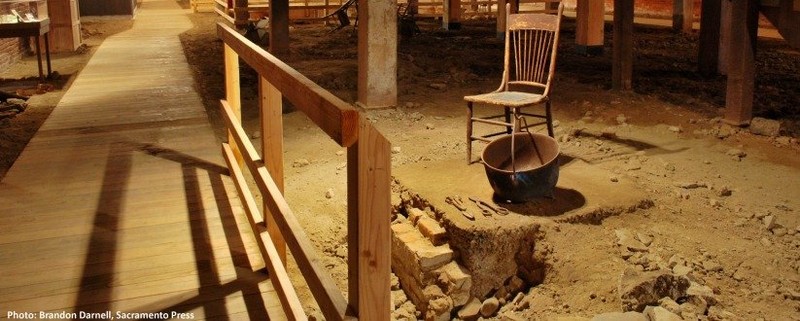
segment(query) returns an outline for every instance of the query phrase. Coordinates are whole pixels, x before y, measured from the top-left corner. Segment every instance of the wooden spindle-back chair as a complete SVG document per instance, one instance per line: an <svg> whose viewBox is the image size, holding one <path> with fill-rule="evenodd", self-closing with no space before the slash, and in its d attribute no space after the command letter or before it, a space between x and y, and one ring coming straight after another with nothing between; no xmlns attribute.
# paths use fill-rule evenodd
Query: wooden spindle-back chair
<svg viewBox="0 0 800 321"><path fill-rule="evenodd" d="M538 125L546 124L549 136L554 136L552 121L551 105L549 97L552 80L554 75L563 3L559 3L557 14L531 13L510 14L510 5L506 7L506 20L504 70L501 86L494 92L463 97L467 103L467 162L472 164L472 142L476 140L490 142L493 136L507 134ZM494 108L503 107L504 114L481 117L475 116L473 110L475 103L489 105ZM474 135L473 128L475 122L506 127L505 130L484 135ZM544 114L523 113L522 108L535 106L545 104ZM545 121L522 126L522 117L543 118Z"/></svg>

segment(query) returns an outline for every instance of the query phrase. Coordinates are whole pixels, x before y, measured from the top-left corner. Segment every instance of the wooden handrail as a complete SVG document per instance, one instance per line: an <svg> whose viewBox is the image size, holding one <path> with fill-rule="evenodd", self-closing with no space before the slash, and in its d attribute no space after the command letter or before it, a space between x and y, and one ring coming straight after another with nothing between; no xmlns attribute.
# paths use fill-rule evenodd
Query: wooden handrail
<svg viewBox="0 0 800 321"><path fill-rule="evenodd" d="M232 28L222 23L218 23L218 36L225 44L229 46L250 66L260 75L277 88L295 107L303 112L320 128L342 147L349 147L357 140L357 134L358 112L352 105L348 104L315 83L263 49L248 40Z"/></svg>
<svg viewBox="0 0 800 321"><path fill-rule="evenodd" d="M270 278L280 297L282 306L290 320L307 320L285 271L287 246L293 256L325 318L332 321L349 320L388 321L390 316L390 201L391 163L390 142L351 106L337 98L259 47L255 46L229 27L219 24L218 33L224 42L226 99L221 101L222 117L228 130L228 143L223 144L223 154L248 218L248 222L257 238L259 249L271 274ZM322 265L315 249L283 196L283 152L282 97L285 97L340 145L347 147L348 300L344 300L344 295ZM259 73L259 100L261 115L262 153L257 152L241 124L241 107L239 65L240 58ZM253 196L243 178L242 168L248 169L263 199L263 212L259 213Z"/></svg>

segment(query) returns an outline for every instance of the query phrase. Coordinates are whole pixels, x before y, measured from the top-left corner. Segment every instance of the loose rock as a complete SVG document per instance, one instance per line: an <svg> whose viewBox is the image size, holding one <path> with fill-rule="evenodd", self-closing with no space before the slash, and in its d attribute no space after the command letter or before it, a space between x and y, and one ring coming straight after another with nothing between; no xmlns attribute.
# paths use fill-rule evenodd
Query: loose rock
<svg viewBox="0 0 800 321"><path fill-rule="evenodd" d="M481 306L480 311L481 315L486 318L493 316L497 311L499 308L499 303L498 299L494 297L489 297L491 298L486 299Z"/></svg>
<svg viewBox="0 0 800 321"><path fill-rule="evenodd" d="M778 136L780 133L780 122L776 120L772 120L758 117L756 117L751 120L749 128L750 132L754 134L759 135L774 137Z"/></svg>
<svg viewBox="0 0 800 321"><path fill-rule="evenodd" d="M296 168L304 167L310 164L310 161L306 159L296 159L297 160L294 160L292 165L295 169Z"/></svg>
<svg viewBox="0 0 800 321"><path fill-rule="evenodd" d="M685 296L686 292L690 285L689 281L686 277L673 275L671 272L662 270L649 272L640 272L631 268L627 268L620 278L618 291L622 305L623 311L643 311L646 306L651 305L657 305L659 300L666 297L677 299Z"/></svg>

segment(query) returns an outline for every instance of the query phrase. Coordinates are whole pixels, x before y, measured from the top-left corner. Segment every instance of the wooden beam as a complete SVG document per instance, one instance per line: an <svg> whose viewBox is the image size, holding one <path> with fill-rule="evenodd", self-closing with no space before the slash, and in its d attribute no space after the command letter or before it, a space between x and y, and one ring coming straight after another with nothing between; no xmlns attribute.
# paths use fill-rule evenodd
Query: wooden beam
<svg viewBox="0 0 800 321"><path fill-rule="evenodd" d="M735 0L732 4L732 11L730 32L730 59L726 97L726 108L724 121L729 124L739 126L748 124L752 117L752 110L755 75L755 64L754 60L757 40L758 6L758 0Z"/></svg>
<svg viewBox="0 0 800 321"><path fill-rule="evenodd" d="M391 161L390 144L367 120L362 118L359 141L348 149L348 224L348 281L349 304L357 310L358 320L388 321L390 316L390 282L389 278L391 270L390 207Z"/></svg>
<svg viewBox="0 0 800 321"><path fill-rule="evenodd" d="M459 30L461 27L461 0L443 0L444 7L443 20L442 18L443 25L442 27L446 30Z"/></svg>
<svg viewBox="0 0 800 321"><path fill-rule="evenodd" d="M281 93L263 77L259 77L259 88L261 120L262 142L262 158L267 169L279 190L284 192L284 168L283 164L284 158L283 138L282 97ZM275 222L274 215L270 212L267 205L263 203L263 211L266 215L265 219L267 229L278 254L285 267L286 265L286 245L283 237Z"/></svg>
<svg viewBox="0 0 800 321"><path fill-rule="evenodd" d="M496 30L496 34L498 39L504 39L505 35L507 15L508 5L507 0L498 0L497 5Z"/></svg>
<svg viewBox="0 0 800 321"><path fill-rule="evenodd" d="M676 31L681 31L685 33L689 33L692 31L694 19L693 6L694 8L694 0L673 0L673 29Z"/></svg>
<svg viewBox="0 0 800 321"><path fill-rule="evenodd" d="M234 24L237 29L241 29L245 28L249 20L249 14L248 10L249 0L234 0L233 4L234 20Z"/></svg>
<svg viewBox="0 0 800 321"><path fill-rule="evenodd" d="M711 76L716 74L718 65L719 51L721 2L726 0L702 0L700 33L698 51L698 71L705 76Z"/></svg>
<svg viewBox="0 0 800 321"><path fill-rule="evenodd" d="M616 0L614 4L613 41L612 56L612 88L619 90L632 90L633 59L633 32L634 0Z"/></svg>
<svg viewBox="0 0 800 321"><path fill-rule="evenodd" d="M577 13L576 30L576 49L578 53L586 55L602 55L604 48L604 22L605 6L603 1L585 0L578 0L576 9Z"/></svg>
<svg viewBox="0 0 800 321"><path fill-rule="evenodd" d="M358 75L357 104L366 109L391 107L397 105L397 17L396 10L397 0L358 0Z"/></svg>
<svg viewBox="0 0 800 321"><path fill-rule="evenodd" d="M297 109L303 112L318 126L336 142L343 147L351 146L357 138L358 111L351 105L338 98L263 49L249 41L236 31L220 22L217 29L219 37L231 48L250 66L269 82L275 86Z"/></svg>
<svg viewBox="0 0 800 321"><path fill-rule="evenodd" d="M270 26L269 31L269 51L275 55L287 54L289 51L289 0L270 0L270 16L269 22Z"/></svg>
<svg viewBox="0 0 800 321"><path fill-rule="evenodd" d="M731 1L720 1L721 6L720 19L720 25L718 57L718 73L722 75L727 75L728 73L729 53L731 17Z"/></svg>

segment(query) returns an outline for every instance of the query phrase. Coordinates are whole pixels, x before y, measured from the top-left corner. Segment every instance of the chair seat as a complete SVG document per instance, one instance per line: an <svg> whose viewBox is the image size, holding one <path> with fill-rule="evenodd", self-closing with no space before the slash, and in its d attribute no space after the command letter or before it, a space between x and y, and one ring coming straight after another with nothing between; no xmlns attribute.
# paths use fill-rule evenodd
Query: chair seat
<svg viewBox="0 0 800 321"><path fill-rule="evenodd" d="M546 101L547 97L539 94L514 91L503 91L499 92L495 92L477 95L465 96L464 99L470 102L490 104L499 105L509 107L521 107L529 105L536 104Z"/></svg>

